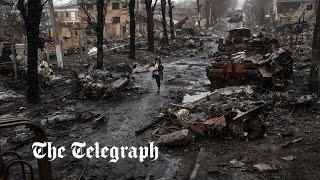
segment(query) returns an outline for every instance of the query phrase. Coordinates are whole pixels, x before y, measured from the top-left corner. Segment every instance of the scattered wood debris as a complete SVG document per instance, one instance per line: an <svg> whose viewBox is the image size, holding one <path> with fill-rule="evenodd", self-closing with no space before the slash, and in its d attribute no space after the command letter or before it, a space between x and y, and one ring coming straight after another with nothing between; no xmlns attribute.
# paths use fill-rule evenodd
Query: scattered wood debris
<svg viewBox="0 0 320 180"><path fill-rule="evenodd" d="M168 145L170 146L183 145L187 144L189 142L190 134L188 129L184 129L182 130L173 132L168 134L162 135L161 135L157 141L157 144L160 145Z"/></svg>

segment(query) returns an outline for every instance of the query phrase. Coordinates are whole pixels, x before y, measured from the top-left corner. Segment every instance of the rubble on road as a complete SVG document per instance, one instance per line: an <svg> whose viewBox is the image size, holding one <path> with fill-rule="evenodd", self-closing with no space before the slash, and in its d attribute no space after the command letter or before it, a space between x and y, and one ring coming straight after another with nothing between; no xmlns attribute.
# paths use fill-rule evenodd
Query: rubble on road
<svg viewBox="0 0 320 180"><path fill-rule="evenodd" d="M197 39L195 38L190 38L192 39L187 39L184 44L185 47L192 48L196 48L201 46L201 42L200 41L197 37Z"/></svg>
<svg viewBox="0 0 320 180"><path fill-rule="evenodd" d="M267 171L271 172L269 171L273 172L278 170L277 169L276 166L268 164L260 163L258 164L254 164L253 167L254 168L261 172Z"/></svg>
<svg viewBox="0 0 320 180"><path fill-rule="evenodd" d="M124 89L129 83L129 79L128 75L126 75L119 73L112 73L108 71L100 70L95 70L95 71L91 73L87 73L79 74L78 78L79 80L79 91L80 97L86 97L84 98L99 100L104 97L113 95L113 93L115 93L119 91Z"/></svg>
<svg viewBox="0 0 320 180"><path fill-rule="evenodd" d="M198 135L210 137L214 137L227 138L231 136L251 138L253 139L258 138L263 136L266 131L266 128L261 121L258 116L261 113L264 106L261 106L246 112L237 111L231 112L219 118L212 118L203 122L191 122L182 118L174 114L171 115L170 121L175 124L189 129L194 133Z"/></svg>
<svg viewBox="0 0 320 180"><path fill-rule="evenodd" d="M253 86L247 85L245 86L236 86L228 87L214 90L216 91L214 92L217 92L221 94L222 95L231 95L244 93L245 94L249 94L249 95L254 93L253 88Z"/></svg>
<svg viewBox="0 0 320 180"><path fill-rule="evenodd" d="M205 40L200 38L201 37L189 36L181 36L177 37L171 42L170 42L169 46L161 46L157 49L157 53L161 55L168 56L179 57L183 56L188 57L186 56L193 57L200 54L199 52L203 52L204 46L203 47L204 43Z"/></svg>
<svg viewBox="0 0 320 180"><path fill-rule="evenodd" d="M280 146L283 148L287 148L292 145L296 143L300 142L304 139L301 138L297 138L299 139L295 139L291 141L287 142Z"/></svg>
<svg viewBox="0 0 320 180"><path fill-rule="evenodd" d="M184 145L188 143L190 136L188 128L183 130L177 131L167 134L161 135L157 141L157 144L160 145L166 145L173 146L180 145Z"/></svg>
<svg viewBox="0 0 320 180"><path fill-rule="evenodd" d="M230 162L234 168L241 168L245 166L245 164L243 162L236 159L232 159Z"/></svg>
<svg viewBox="0 0 320 180"><path fill-rule="evenodd" d="M24 96L12 90L10 90L0 89L0 102L7 102L12 101L23 98Z"/></svg>
<svg viewBox="0 0 320 180"><path fill-rule="evenodd" d="M138 65L133 69L132 73L135 74L141 73L148 72L148 69L150 65L146 64L148 65Z"/></svg>
<svg viewBox="0 0 320 180"><path fill-rule="evenodd" d="M292 161L296 159L293 155L291 155L287 156L281 157L282 160L287 161Z"/></svg>

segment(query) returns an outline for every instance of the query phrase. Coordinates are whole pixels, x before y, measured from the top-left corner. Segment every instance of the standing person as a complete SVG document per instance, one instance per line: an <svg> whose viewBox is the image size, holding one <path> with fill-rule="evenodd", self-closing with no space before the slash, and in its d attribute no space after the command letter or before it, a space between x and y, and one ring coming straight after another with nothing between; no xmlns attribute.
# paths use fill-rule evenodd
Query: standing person
<svg viewBox="0 0 320 180"><path fill-rule="evenodd" d="M158 89L158 93L160 92L161 82L163 79L163 66L160 59L158 58L156 58L155 61L154 66L150 69L152 69L152 79L153 77L156 81Z"/></svg>

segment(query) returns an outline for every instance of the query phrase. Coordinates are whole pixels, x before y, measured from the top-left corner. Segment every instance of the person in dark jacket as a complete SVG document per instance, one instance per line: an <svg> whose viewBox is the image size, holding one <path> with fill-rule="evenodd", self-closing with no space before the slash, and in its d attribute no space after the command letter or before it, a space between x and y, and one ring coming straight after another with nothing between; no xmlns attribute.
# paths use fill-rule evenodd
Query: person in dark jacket
<svg viewBox="0 0 320 180"><path fill-rule="evenodd" d="M152 67L152 79L153 77L156 81L158 89L158 92L160 92L161 82L163 79L163 66L161 62L161 59L157 58L155 61L154 65Z"/></svg>

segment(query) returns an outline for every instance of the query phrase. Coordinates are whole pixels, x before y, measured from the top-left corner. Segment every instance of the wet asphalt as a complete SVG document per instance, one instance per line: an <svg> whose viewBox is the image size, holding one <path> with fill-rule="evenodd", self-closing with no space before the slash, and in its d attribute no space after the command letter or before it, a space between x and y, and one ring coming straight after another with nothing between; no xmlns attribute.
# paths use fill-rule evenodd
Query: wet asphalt
<svg viewBox="0 0 320 180"><path fill-rule="evenodd" d="M108 118L107 122L98 129L92 129L92 124L74 123L65 137L54 135L59 132L52 133L51 139L58 146L64 145L66 146L71 145L74 141L85 142L89 145L93 145L96 141L102 146L137 146L145 146L157 139L151 135L158 127L151 128L140 135L136 136L135 131L150 123L159 115L161 108L165 108L170 102L179 103L172 98L178 90L191 94L198 92L204 92L209 90L209 82L206 76L205 70L206 66L210 64L211 59L204 59L197 57L192 58L187 58L171 61L164 60L164 79L160 93L157 93L156 83L149 73L134 74L135 84L146 92L139 96L133 95L129 95L126 99L118 100L114 100L110 99L99 103L99 105L95 102L80 102L75 105L75 109L79 111L84 111L89 108L94 112L102 114ZM88 161L84 159L80 160L76 160L70 155L66 156L65 158L53 161L54 173L56 178L58 179L71 175L76 175L83 174L83 177L90 179L145 179L146 176L151 175L156 179L162 178L169 179L188 179L194 165L197 152L189 151L183 147L172 150L168 149L160 149L159 159L153 162L149 159L142 163L135 159L122 159L115 163L110 163L108 159L97 159L93 158Z"/></svg>

